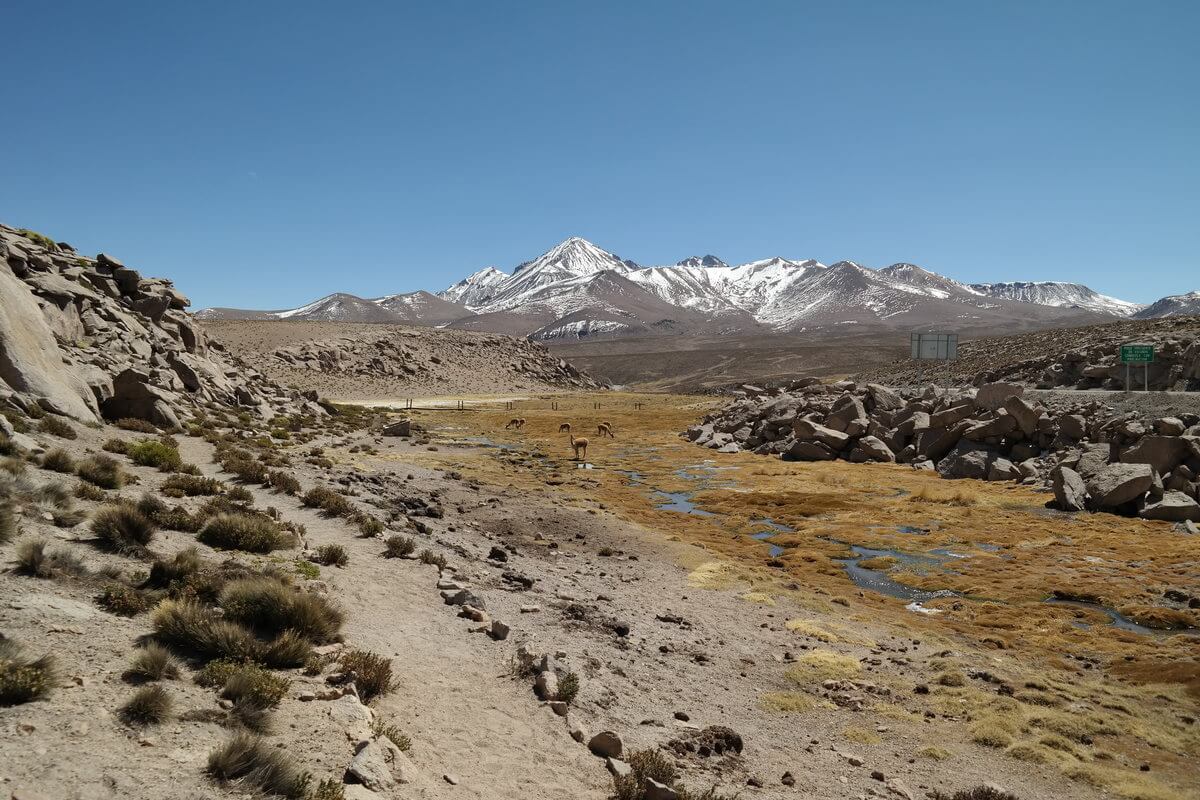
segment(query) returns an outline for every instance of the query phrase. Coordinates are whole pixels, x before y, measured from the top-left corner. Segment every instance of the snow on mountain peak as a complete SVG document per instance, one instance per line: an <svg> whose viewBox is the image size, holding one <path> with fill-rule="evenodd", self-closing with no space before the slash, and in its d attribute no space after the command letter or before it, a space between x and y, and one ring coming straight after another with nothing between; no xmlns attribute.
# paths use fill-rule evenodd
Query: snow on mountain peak
<svg viewBox="0 0 1200 800"><path fill-rule="evenodd" d="M680 267L703 268L727 268L729 265L721 259L712 254L701 256L692 256L677 262L675 266Z"/></svg>
<svg viewBox="0 0 1200 800"><path fill-rule="evenodd" d="M1100 294L1082 284L1051 281L1011 281L995 283L972 284L970 288L988 296L1063 308L1077 308L1128 317L1142 309L1141 305Z"/></svg>

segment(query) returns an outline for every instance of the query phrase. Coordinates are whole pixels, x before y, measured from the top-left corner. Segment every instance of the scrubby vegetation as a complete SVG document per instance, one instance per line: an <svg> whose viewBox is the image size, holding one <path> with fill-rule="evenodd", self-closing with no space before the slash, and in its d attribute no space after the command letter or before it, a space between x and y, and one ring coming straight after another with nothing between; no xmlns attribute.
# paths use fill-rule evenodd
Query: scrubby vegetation
<svg viewBox="0 0 1200 800"><path fill-rule="evenodd" d="M144 647L137 650L129 668L125 674L127 679L146 682L177 678L180 673L180 665L177 659L163 646L154 642L149 642Z"/></svg>
<svg viewBox="0 0 1200 800"><path fill-rule="evenodd" d="M59 449L54 449L45 453L41 459L41 468L60 473L69 474L74 472L75 468L75 464L74 460L65 450Z"/></svg>
<svg viewBox="0 0 1200 800"><path fill-rule="evenodd" d="M123 418L116 421L115 424L118 428L135 432L154 434L158 432L157 427L151 423L145 420L136 418Z"/></svg>
<svg viewBox="0 0 1200 800"><path fill-rule="evenodd" d="M253 660L262 653L262 645L251 632L241 625L225 619L211 609L194 600L164 600L155 610L152 619L152 626L159 641L187 653L208 660L220 658L227 658L243 661Z"/></svg>
<svg viewBox="0 0 1200 800"><path fill-rule="evenodd" d="M354 520L358 527L361 535L365 538L375 537L386 529L384 525L378 518L366 513L359 513L355 515Z"/></svg>
<svg viewBox="0 0 1200 800"><path fill-rule="evenodd" d="M301 591L279 579L267 575L234 581L226 585L220 596L220 604L227 619L237 622L264 636L271 637L291 631L313 642L322 643L333 641L337 636L343 620L342 612L319 595Z"/></svg>
<svg viewBox="0 0 1200 800"><path fill-rule="evenodd" d="M119 709L118 714L127 725L141 727L160 724L168 718L171 712L173 705L170 695L160 685L150 685L138 689L130 699Z"/></svg>
<svg viewBox="0 0 1200 800"><path fill-rule="evenodd" d="M363 650L350 650L340 656L339 660L343 671L355 673L355 681L361 701L368 704L375 698L389 693L394 687L391 662L388 658Z"/></svg>
<svg viewBox="0 0 1200 800"><path fill-rule="evenodd" d="M82 482L75 487L74 494L77 498L97 502L102 502L106 500L108 496L103 489L90 483Z"/></svg>
<svg viewBox="0 0 1200 800"><path fill-rule="evenodd" d="M323 565L330 566L345 567L349 562L349 556L344 546L334 543L320 546L316 553L316 558L317 562Z"/></svg>
<svg viewBox="0 0 1200 800"><path fill-rule="evenodd" d="M305 493L302 498L303 505L319 509L331 516L349 516L355 511L351 502L344 496L333 490L326 487L314 487Z"/></svg>
<svg viewBox="0 0 1200 800"><path fill-rule="evenodd" d="M577 695L580 687L580 682L578 676L575 672L568 672L558 681L558 689L555 698L557 700L569 704L573 702Z"/></svg>
<svg viewBox="0 0 1200 800"><path fill-rule="evenodd" d="M378 737L385 737L392 741L400 751L405 752L412 748L412 740L399 727L393 724L385 722L382 718L377 716L373 722L371 728L373 733Z"/></svg>
<svg viewBox="0 0 1200 800"><path fill-rule="evenodd" d="M163 483L161 489L162 494L171 497L180 497L211 496L221 494L226 486L218 479L179 473L169 476Z"/></svg>
<svg viewBox="0 0 1200 800"><path fill-rule="evenodd" d="M419 560L424 564L428 564L436 566L440 570L445 569L447 562L444 556L429 549L423 549L419 555Z"/></svg>
<svg viewBox="0 0 1200 800"><path fill-rule="evenodd" d="M52 414L47 414L41 421L39 427L41 431L47 434L70 440L76 439L79 435L72 425L63 418Z"/></svg>
<svg viewBox="0 0 1200 800"><path fill-rule="evenodd" d="M280 795L287 798L302 798L306 794L310 778L307 773L303 773L284 752L267 743L257 736L249 733L237 733L210 754L207 763L207 772L217 780L223 782L238 781L244 785L256 788L267 794Z"/></svg>
<svg viewBox="0 0 1200 800"><path fill-rule="evenodd" d="M99 605L112 613L124 616L135 616L146 611L154 605L155 601L152 596L135 588L119 582L114 582L105 585L96 599Z"/></svg>
<svg viewBox="0 0 1200 800"><path fill-rule="evenodd" d="M213 547L259 553L265 553L295 545L294 536L281 529L275 522L264 516L242 513L222 513L210 519L201 530L198 537L200 541Z"/></svg>
<svg viewBox="0 0 1200 800"><path fill-rule="evenodd" d="M161 439L145 439L129 444L125 454L137 465L154 467L163 472L177 472L184 466L177 448Z"/></svg>
<svg viewBox="0 0 1200 800"><path fill-rule="evenodd" d="M122 504L107 506L99 510L92 519L91 528L92 532L103 546L115 552L130 554L144 554L156 531L154 523L134 507Z"/></svg>
<svg viewBox="0 0 1200 800"><path fill-rule="evenodd" d="M79 463L76 468L76 474L82 479L95 486L105 489L119 489L124 485L126 478L117 462L109 456L96 455Z"/></svg>
<svg viewBox="0 0 1200 800"><path fill-rule="evenodd" d="M385 540L385 549L384 556L391 558L404 558L409 556L416 550L417 544L415 540L411 537L399 535L394 535Z"/></svg>
<svg viewBox="0 0 1200 800"><path fill-rule="evenodd" d="M52 692L57 676L56 664L52 656L44 655L36 659L29 659L24 655L21 647L16 641L0 636L0 706L12 706L46 698Z"/></svg>
<svg viewBox="0 0 1200 800"><path fill-rule="evenodd" d="M63 549L47 551L48 543L42 540L25 540L18 545L15 558L15 571L28 576L46 579L67 576L78 576L86 571L81 559L71 551Z"/></svg>
<svg viewBox="0 0 1200 800"><path fill-rule="evenodd" d="M292 474L277 470L269 472L268 479L270 486L279 491L289 495L295 495L300 493L302 487L299 481Z"/></svg>

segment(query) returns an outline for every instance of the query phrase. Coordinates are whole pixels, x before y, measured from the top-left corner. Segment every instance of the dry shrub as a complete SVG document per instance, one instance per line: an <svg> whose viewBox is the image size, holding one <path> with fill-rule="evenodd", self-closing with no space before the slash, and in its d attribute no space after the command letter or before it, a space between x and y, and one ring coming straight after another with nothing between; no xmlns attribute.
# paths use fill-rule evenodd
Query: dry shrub
<svg viewBox="0 0 1200 800"><path fill-rule="evenodd" d="M267 794L280 795L287 798L302 798L306 793L310 779L307 773L303 773L286 754L255 735L247 733L237 733L209 754L206 771L215 779L222 782L237 781L247 787L258 789Z"/></svg>
<svg viewBox="0 0 1200 800"><path fill-rule="evenodd" d="M303 505L320 509L330 516L350 516L354 511L353 505L347 498L335 491L326 487L315 487L304 494L302 498Z"/></svg>
<svg viewBox="0 0 1200 800"><path fill-rule="evenodd" d="M221 513L209 520L201 530L198 536L200 541L215 548L230 549L258 553L264 553L293 546L295 542L294 537L281 529L275 522L264 516L241 513Z"/></svg>
<svg viewBox="0 0 1200 800"><path fill-rule="evenodd" d="M248 629L234 622L222 618L214 611L193 600L166 600L159 604L152 617L152 625L156 636L160 642L207 660L219 658L228 658L238 660L254 660L261 652L261 644Z"/></svg>
<svg viewBox="0 0 1200 800"><path fill-rule="evenodd" d="M976 505L979 501L979 494L966 487L948 490L935 488L927 484L919 488L908 497L909 502L940 504L966 507Z"/></svg>
<svg viewBox="0 0 1200 800"><path fill-rule="evenodd" d="M60 449L54 449L45 453L41 459L41 468L59 473L70 474L75 471L75 462L71 455L64 450Z"/></svg>
<svg viewBox="0 0 1200 800"><path fill-rule="evenodd" d="M216 479L212 478L180 473L169 476L162 485L162 493L170 496L181 497L210 496L220 494L225 488L224 483Z"/></svg>
<svg viewBox="0 0 1200 800"><path fill-rule="evenodd" d="M0 488L0 544L4 544L9 542L16 536L17 530L16 516L14 511L11 497L4 491Z"/></svg>
<svg viewBox="0 0 1200 800"><path fill-rule="evenodd" d="M266 466L252 458L231 458L221 461L222 468L226 471L231 473L243 482L257 484L268 484L269 476Z"/></svg>
<svg viewBox="0 0 1200 800"><path fill-rule="evenodd" d="M375 698L388 693L394 688L391 662L388 658L363 650L350 650L340 656L339 660L343 671L355 673L355 685L363 702L368 704Z"/></svg>
<svg viewBox="0 0 1200 800"><path fill-rule="evenodd" d="M15 572L29 576L45 579L81 575L86 571L81 559L71 551L63 549L47 551L48 543L42 540L28 540L20 543L15 554Z"/></svg>
<svg viewBox="0 0 1200 800"><path fill-rule="evenodd" d="M137 650L129 668L125 673L125 677L130 680L147 682L177 678L180 673L180 664L166 647L154 642L149 642L142 648Z"/></svg>
<svg viewBox="0 0 1200 800"><path fill-rule="evenodd" d="M578 693L580 686L580 682L577 674L573 672L568 672L558 681L558 689L555 699L562 702L569 704L574 700Z"/></svg>
<svg viewBox="0 0 1200 800"><path fill-rule="evenodd" d="M317 551L316 556L317 562L323 565L330 566L345 567L349 562L349 556L344 546L334 543L320 546Z"/></svg>
<svg viewBox="0 0 1200 800"><path fill-rule="evenodd" d="M340 780L333 778L324 778L308 793L307 800L345 800L345 793L344 785Z"/></svg>
<svg viewBox="0 0 1200 800"><path fill-rule="evenodd" d="M399 535L394 535L385 540L385 557L394 558L404 558L409 556L416 550L417 542L411 537Z"/></svg>
<svg viewBox="0 0 1200 800"><path fill-rule="evenodd" d="M262 576L229 582L221 593L219 602L227 619L237 622L262 635L272 637L291 631L313 642L322 643L333 641L338 635L343 619L342 612L320 596L299 590L274 577Z"/></svg>
<svg viewBox="0 0 1200 800"><path fill-rule="evenodd" d="M851 657L827 650L816 649L800 656L792 668L787 671L786 677L797 684L808 685L831 679L855 679L861 675L861 664Z"/></svg>
<svg viewBox="0 0 1200 800"><path fill-rule="evenodd" d="M423 549L418 557L422 564L428 564L436 566L440 570L444 570L447 565L447 561L444 555L435 552L429 549Z"/></svg>
<svg viewBox="0 0 1200 800"><path fill-rule="evenodd" d="M291 681L253 664L241 664L235 666L229 673L222 684L221 693L224 698L237 702L244 702L264 708L274 708L279 704L291 686Z"/></svg>
<svg viewBox="0 0 1200 800"><path fill-rule="evenodd" d="M118 714L127 725L141 727L160 724L169 717L173 704L170 695L159 685L150 685L137 690L131 698L119 709Z"/></svg>
<svg viewBox="0 0 1200 800"><path fill-rule="evenodd" d="M74 496L78 498L95 502L102 502L107 500L108 496L103 489L90 483L82 482L75 487Z"/></svg>
<svg viewBox="0 0 1200 800"><path fill-rule="evenodd" d="M932 800L1019 800L1016 796L994 787L985 785L955 792L951 795L946 794L936 789L930 796Z"/></svg>
<svg viewBox="0 0 1200 800"><path fill-rule="evenodd" d="M183 465L177 448L159 439L144 439L129 445L125 454L136 464L156 468L163 472L174 472L179 470Z"/></svg>
<svg viewBox="0 0 1200 800"><path fill-rule="evenodd" d="M398 726L385 722L382 718L377 716L371 725L372 732L378 737L385 737L392 741L400 751L405 752L411 749L412 741Z"/></svg>
<svg viewBox="0 0 1200 800"><path fill-rule="evenodd" d="M48 697L53 689L58 675L53 656L47 655L32 660L24 656L20 645L13 640L0 636L0 706L6 707L21 704Z"/></svg>
<svg viewBox="0 0 1200 800"><path fill-rule="evenodd" d="M130 554L139 554L144 553L155 532L155 526L153 522L134 507L123 505L112 505L100 509L92 519L91 528L92 532L103 546L115 552Z"/></svg>
<svg viewBox="0 0 1200 800"><path fill-rule="evenodd" d="M79 463L76 468L76 474L82 479L95 486L105 489L119 489L125 484L125 476L117 462L109 456L96 455Z"/></svg>
<svg viewBox="0 0 1200 800"><path fill-rule="evenodd" d="M143 433L147 433L152 434L158 431L157 427L148 421L137 418L121 418L115 422L116 427L126 430Z"/></svg>
<svg viewBox="0 0 1200 800"><path fill-rule="evenodd" d="M281 471L271 471L268 475L268 481L270 486L279 491L289 495L297 495L301 490L301 484L292 474Z"/></svg>
<svg viewBox="0 0 1200 800"><path fill-rule="evenodd" d="M201 570L203 566L203 562L197 550L192 546L179 552L170 560L156 559L153 563L145 585L149 587L165 589L185 580Z"/></svg>
<svg viewBox="0 0 1200 800"><path fill-rule="evenodd" d="M673 760L660 750L654 749L633 750L626 759L631 771L625 776L614 776L614 786L617 800L643 800L647 795L647 781L652 780L669 787L673 787L678 776Z"/></svg>
<svg viewBox="0 0 1200 800"><path fill-rule="evenodd" d="M41 431L47 434L70 440L76 439L79 435L71 424L61 417L50 414L47 414L41 421L39 426Z"/></svg>
<svg viewBox="0 0 1200 800"><path fill-rule="evenodd" d="M287 630L261 648L259 660L266 665L275 668L295 668L305 665L312 655L312 645L309 640L292 630Z"/></svg>
<svg viewBox="0 0 1200 800"><path fill-rule="evenodd" d="M113 582L105 585L96 599L97 603L106 610L117 615L132 617L149 610L155 603L155 598L150 594L124 584Z"/></svg>
<svg viewBox="0 0 1200 800"><path fill-rule="evenodd" d="M129 443L125 440L117 438L110 438L102 445L101 449L107 452L124 455L128 451Z"/></svg>
<svg viewBox="0 0 1200 800"><path fill-rule="evenodd" d="M372 538L383 532L385 528L384 524L379 519L372 515L365 513L359 513L355 515L355 522L359 529L361 536L365 538Z"/></svg>

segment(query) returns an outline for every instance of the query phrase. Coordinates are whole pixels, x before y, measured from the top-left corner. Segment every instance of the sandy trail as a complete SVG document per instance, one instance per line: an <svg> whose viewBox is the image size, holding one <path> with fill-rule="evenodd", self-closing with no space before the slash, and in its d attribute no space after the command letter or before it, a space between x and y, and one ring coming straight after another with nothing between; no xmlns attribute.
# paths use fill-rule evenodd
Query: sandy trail
<svg viewBox="0 0 1200 800"><path fill-rule="evenodd" d="M306 525L310 547L335 542L345 546L351 558L346 569L324 568L321 575L347 614L344 634L350 644L394 657L399 686L395 692L376 701L377 711L400 722L415 744L409 755L429 780L416 794L407 787L398 797L534 800L572 798L603 800L611 784L602 764L566 735L562 719L536 704L525 686L497 673L493 640L467 631L470 622L456 617L452 607L443 605L436 591L436 568L415 561L383 558L381 541L356 537L343 521L327 519L293 499L259 487L249 487L261 507L276 506L286 518ZM180 449L185 460L198 464L205 475L222 476L219 466L211 463L211 447L200 439L182 439ZM451 787L442 775L452 775L459 783Z"/></svg>

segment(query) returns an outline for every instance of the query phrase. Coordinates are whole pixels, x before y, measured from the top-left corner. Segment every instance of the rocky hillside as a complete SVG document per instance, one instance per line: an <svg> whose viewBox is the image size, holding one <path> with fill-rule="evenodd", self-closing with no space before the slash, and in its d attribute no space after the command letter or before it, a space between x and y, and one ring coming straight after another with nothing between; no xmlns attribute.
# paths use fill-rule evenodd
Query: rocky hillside
<svg viewBox="0 0 1200 800"><path fill-rule="evenodd" d="M897 385L917 385L932 380L979 385L990 381L1007 380L1041 388L1124 389L1125 367L1119 363L1119 346L1124 343L1143 342L1155 344L1155 361L1149 368L1150 389L1185 391L1200 390L1200 316L1183 316L1149 320L1136 320L1084 327L1052 330L959 342L957 362L917 364L906 357L889 366L860 373L858 379ZM1134 369L1138 389L1143 387L1143 368Z"/></svg>
<svg viewBox="0 0 1200 800"><path fill-rule="evenodd" d="M944 390L932 385L919 392L902 392L877 384L861 385L848 381L828 386L810 378L773 392L745 386L742 398L687 430L687 439L724 453L746 450L796 461L898 462L937 472L943 477L1026 482L1053 486L1056 505L1065 511L1100 510L1184 523L1200 522L1200 414L1144 420L1139 413L1118 413L1099 400L1041 402L1023 397L1024 387L1011 383L988 383L976 389Z"/></svg>
<svg viewBox="0 0 1200 800"><path fill-rule="evenodd" d="M198 405L235 406L267 418L279 412L318 414L324 413L314 400L282 388L227 353L221 344L210 340L186 310L190 302L166 279L146 277L105 253L90 259L38 233L0 225L0 402L23 411L36 404L45 411L85 421L139 417L164 427L178 427L182 413Z"/></svg>
<svg viewBox="0 0 1200 800"><path fill-rule="evenodd" d="M501 335L390 325L304 322L207 321L204 326L245 361L280 383L317 391L323 396L348 400L393 399L434 395L591 389L598 387L590 377L550 354L544 346L524 339Z"/></svg>

